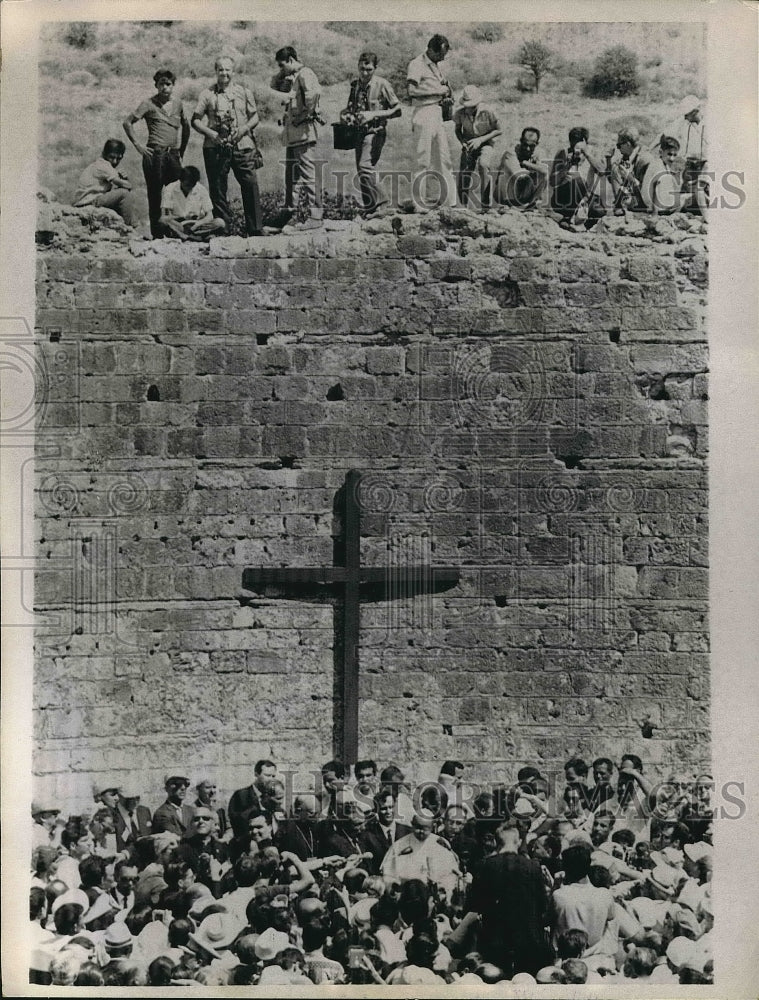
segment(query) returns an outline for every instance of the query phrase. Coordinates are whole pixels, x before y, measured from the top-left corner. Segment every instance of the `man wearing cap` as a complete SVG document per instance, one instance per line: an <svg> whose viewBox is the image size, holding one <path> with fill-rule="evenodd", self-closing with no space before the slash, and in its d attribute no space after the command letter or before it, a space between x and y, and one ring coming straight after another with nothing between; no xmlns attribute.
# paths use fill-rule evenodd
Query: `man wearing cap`
<svg viewBox="0 0 759 1000"><path fill-rule="evenodd" d="M481 90L473 85L467 85L463 90L458 107L453 116L456 137L462 145L458 178L458 194L461 205L467 207L474 174L478 175L480 204L483 212L490 211L492 185L491 170L495 148L495 141L502 133L495 110L485 103Z"/></svg>
<svg viewBox="0 0 759 1000"><path fill-rule="evenodd" d="M254 778L252 784L244 788L236 790L230 798L228 806L228 817L235 837L244 837L247 833L247 820L249 814L261 812L263 807L261 797L264 790L270 781L275 780L277 771L276 764L269 760L257 760L254 769Z"/></svg>
<svg viewBox="0 0 759 1000"><path fill-rule="evenodd" d="M32 802L31 812L33 820L32 829L32 848L43 846L59 847L61 842L61 834L64 824L60 817L60 809L50 800L39 798Z"/></svg>
<svg viewBox="0 0 759 1000"><path fill-rule="evenodd" d="M140 795L135 789L128 787L118 789L117 803L113 811L114 813L117 850L122 851L126 850L133 851L136 843L141 838L150 836L153 831L150 810L145 806L140 804Z"/></svg>
<svg viewBox="0 0 759 1000"><path fill-rule="evenodd" d="M693 95L687 95L678 106L679 118L667 128L666 134L675 137L679 142L679 154L683 163L682 178L682 192L689 197L683 207L697 207L703 216L708 200L708 184L703 174L708 155L702 106L702 101Z"/></svg>
<svg viewBox="0 0 759 1000"><path fill-rule="evenodd" d="M184 803L185 796L190 783L187 777L176 775L170 775L165 778L165 787L167 794L167 800L155 810L152 822L152 834L165 832L172 833L181 838L190 830L192 817L194 811L192 806Z"/></svg>
<svg viewBox="0 0 759 1000"><path fill-rule="evenodd" d="M518 853L520 836L516 820L506 819L497 826L498 852L483 859L475 872L467 899L467 911L480 914L481 920L479 949L485 961L495 963L508 978L521 971L533 973L550 962L551 953L545 942L544 928L546 920L547 892L539 862Z"/></svg>
<svg viewBox="0 0 759 1000"><path fill-rule="evenodd" d="M216 836L220 839L228 839L224 836L230 828L226 810L217 803L217 787L216 782L209 778L204 777L195 784L196 798L193 805L196 809L202 806L206 807L215 812L217 819Z"/></svg>
<svg viewBox="0 0 759 1000"><path fill-rule="evenodd" d="M388 884L398 881L402 882L414 879L432 883L446 890L449 898L457 885L460 874L457 858L433 832L435 817L430 811L421 808L412 821L412 833L398 840L390 847L381 864L381 873Z"/></svg>
<svg viewBox="0 0 759 1000"><path fill-rule="evenodd" d="M451 89L440 67L450 48L449 40L443 35L435 34L429 40L426 51L411 61L407 69L407 84L413 110L412 131L416 140L417 176L429 181L434 175L438 186L436 204L449 207L456 206L456 190L452 169L451 157L443 118L442 101L450 101Z"/></svg>

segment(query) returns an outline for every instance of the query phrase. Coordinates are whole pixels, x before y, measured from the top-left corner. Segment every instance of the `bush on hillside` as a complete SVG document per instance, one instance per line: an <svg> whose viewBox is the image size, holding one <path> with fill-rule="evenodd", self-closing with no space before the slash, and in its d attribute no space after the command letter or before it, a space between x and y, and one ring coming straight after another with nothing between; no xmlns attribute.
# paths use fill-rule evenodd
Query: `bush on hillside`
<svg viewBox="0 0 759 1000"><path fill-rule="evenodd" d="M496 43L502 40L504 32L504 25L497 22L481 22L474 25L469 31L469 35L472 40L479 42L485 42L491 44Z"/></svg>
<svg viewBox="0 0 759 1000"><path fill-rule="evenodd" d="M70 22L63 26L63 40L69 45L74 48L81 49L90 49L94 47L97 41L97 22Z"/></svg>
<svg viewBox="0 0 759 1000"><path fill-rule="evenodd" d="M531 72L534 80L534 92L539 93L540 83L544 76L553 69L554 55L550 49L538 40L528 40L522 44L517 54L516 61Z"/></svg>
<svg viewBox="0 0 759 1000"><path fill-rule="evenodd" d="M586 96L604 99L615 97L623 97L637 92L640 85L637 68L637 56L624 46L613 46L602 53L595 62L593 74L586 83L584 90Z"/></svg>

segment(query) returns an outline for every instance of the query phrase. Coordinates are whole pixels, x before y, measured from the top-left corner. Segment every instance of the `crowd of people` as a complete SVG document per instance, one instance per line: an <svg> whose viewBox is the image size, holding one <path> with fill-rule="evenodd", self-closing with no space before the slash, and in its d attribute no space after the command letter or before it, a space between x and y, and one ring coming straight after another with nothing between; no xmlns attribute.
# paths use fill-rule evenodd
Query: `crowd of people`
<svg viewBox="0 0 759 1000"><path fill-rule="evenodd" d="M364 985L615 983L630 980L658 984L712 984L712 778L705 774L653 783L637 755L627 752L616 769L610 758L567 760L561 781L552 781L533 766L521 767L513 784L469 785L462 761L445 760L436 779L411 789L400 767L362 759L349 768L335 759L323 765L311 792L291 793L291 780L270 760L258 760L250 783L221 803L214 780L171 774L165 780L166 799L151 814L138 788L113 777L93 786L93 809L68 817L62 803L38 800L33 803L30 915L32 946L29 981L40 984L97 986Z"/></svg>
<svg viewBox="0 0 759 1000"><path fill-rule="evenodd" d="M546 161L539 150L540 129L527 125L514 146L497 156L496 143L505 136L497 111L476 85L466 85L456 102L442 66L451 46L445 37L436 33L407 69L407 92L411 107L419 208L459 206L486 213L511 207L554 214L559 225L578 231L592 227L604 214L641 210L654 216L679 211L705 212L708 200L705 134L700 98L687 95L680 103L678 119L666 127L654 149L646 149L634 128L619 131L615 148L603 154L593 149L587 127L579 124L569 130L568 145ZM252 90L234 80L235 63L231 57L221 56L215 62L216 83L201 93L189 121L174 89L176 77L168 68L154 74L156 91L122 122L126 135L142 157L152 238L204 239L230 231L232 214L227 197L229 171L239 182L247 236L263 235L264 229L257 174L264 161L254 133L261 122ZM300 61L293 46L284 46L275 53L277 68L269 87L285 97L280 125L284 156L285 207L271 230L279 231L287 224L307 230L322 225L322 189L314 155L320 128L326 124L319 109L321 87L315 72ZM358 69L335 132L335 148L355 150L356 178L364 218L391 208L378 179L377 166L387 139L388 121L402 114L401 103L389 81L377 73L378 56L367 50L359 55ZM107 139L100 157L83 171L73 203L78 207L92 205L114 209L132 226L135 214L129 178L118 168L127 148L120 139ZM193 129L203 137L203 157L208 187L201 184L199 170L181 163ZM461 150L459 168L455 177L445 121L452 121ZM140 141L134 127L141 120L147 128L147 141ZM301 208L308 218L293 221Z"/></svg>

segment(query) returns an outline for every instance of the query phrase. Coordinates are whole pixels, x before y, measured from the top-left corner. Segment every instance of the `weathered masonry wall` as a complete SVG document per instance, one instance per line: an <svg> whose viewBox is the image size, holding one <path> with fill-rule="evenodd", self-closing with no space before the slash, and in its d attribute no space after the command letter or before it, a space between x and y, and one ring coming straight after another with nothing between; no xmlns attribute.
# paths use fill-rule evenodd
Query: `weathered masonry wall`
<svg viewBox="0 0 759 1000"><path fill-rule="evenodd" d="M365 603L361 620L361 753L407 763L411 777L429 774L442 757L462 757L479 777L507 778L526 760L557 768L569 754L637 752L655 772L708 761L707 553L705 257L697 239L656 245L615 238L532 240L526 227L510 235L457 229L453 214L433 233L408 223L402 236L348 229L314 237L214 241L210 252L165 247L40 254L37 321L40 364L48 371L49 394L38 427L35 736L35 769L68 796L99 772L139 770L149 803L160 801L161 776L172 763L212 773L225 791L247 781L253 760L270 755L284 767L318 766L332 752L333 612L330 603L241 593L244 566L331 566L339 522L332 509L348 468L362 469L363 562L379 564L429 561L461 567L459 587L431 598Z"/></svg>

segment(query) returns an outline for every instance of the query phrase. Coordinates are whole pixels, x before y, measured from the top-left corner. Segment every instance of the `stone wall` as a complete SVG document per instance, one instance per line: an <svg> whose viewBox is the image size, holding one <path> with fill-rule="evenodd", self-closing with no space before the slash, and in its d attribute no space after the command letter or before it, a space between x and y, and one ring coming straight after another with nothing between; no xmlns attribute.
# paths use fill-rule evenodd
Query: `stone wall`
<svg viewBox="0 0 759 1000"><path fill-rule="evenodd" d="M709 760L707 560L705 261L703 239L683 227L659 242L600 231L578 236L526 217L483 221L458 211L302 235L213 241L211 249L112 243L39 252L38 352L49 388L38 426L35 726L35 773L53 781L61 798L77 797L95 774L138 770L149 805L157 805L166 767L209 772L226 792L247 781L255 759L269 755L284 768L308 769L332 756L334 615L328 600L241 591L245 566L329 566L341 527L335 496L350 468L362 470L362 561L376 565L427 562L461 568L458 587L432 596L363 603L360 644L361 755L407 763L411 778L433 775L440 758L461 757L476 778L508 779L528 759L551 771L571 754L638 752L653 773Z"/></svg>

